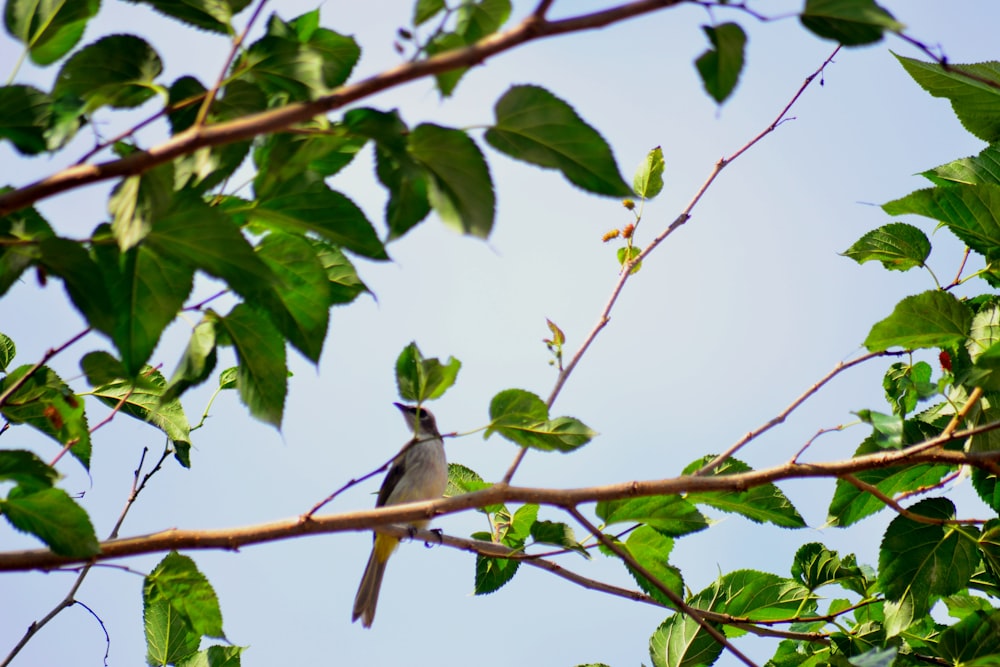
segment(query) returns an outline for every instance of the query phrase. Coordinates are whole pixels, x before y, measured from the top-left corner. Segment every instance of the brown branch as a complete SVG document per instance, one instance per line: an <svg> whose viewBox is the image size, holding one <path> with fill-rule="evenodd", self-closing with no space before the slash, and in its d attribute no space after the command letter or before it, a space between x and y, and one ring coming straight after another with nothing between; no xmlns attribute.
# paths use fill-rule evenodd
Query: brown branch
<svg viewBox="0 0 1000 667"><path fill-rule="evenodd" d="M642 576L669 599L678 612L689 617L711 637L734 656L749 667L758 666L732 644L721 632L705 619L703 610L687 604L680 595L668 587L647 569L640 564L633 556L616 542L608 537L585 517L579 511L574 505L569 505L563 508L608 549L637 573Z"/></svg>
<svg viewBox="0 0 1000 667"><path fill-rule="evenodd" d="M973 519L943 519L922 515L903 507L899 502L883 492L877 487L861 480L852 474L847 474L839 477L861 491L872 495L902 516L916 522L934 525L983 525L987 520Z"/></svg>
<svg viewBox="0 0 1000 667"><path fill-rule="evenodd" d="M345 85L328 94L308 102L297 103L218 124L193 127L148 150L97 164L75 165L35 182L0 196L0 217L43 199L84 185L142 172L201 148L222 145L250 139L258 135L276 132L397 86L451 70L479 65L492 57L531 41L554 36L602 28L628 19L682 4L687 0L636 0L591 13L553 21L531 15L509 30L488 37L470 46L443 53L424 60L403 64L352 84Z"/></svg>
<svg viewBox="0 0 1000 667"><path fill-rule="evenodd" d="M568 489L555 489L498 485L472 493L437 500L360 510L306 519L299 517L242 527L206 530L171 529L148 535L106 541L100 545L101 551L96 560L105 560L178 549L237 549L244 546L316 534L369 530L395 523L407 523L504 502L520 502L562 507L596 501L706 491L742 490L793 478L835 478L868 470L923 463L974 466L990 470L1000 458L1000 452L973 453L942 449L936 446L1000 428L1000 421L952 433L900 450L887 450L839 461L812 463L789 462L769 468L722 476L683 476L658 480L633 481L606 485ZM0 571L47 569L86 560L59 556L45 549L0 552Z"/></svg>
<svg viewBox="0 0 1000 667"><path fill-rule="evenodd" d="M830 381L842 372L876 357L903 353L895 352L872 352L863 355L847 363L840 362L832 370L793 401L781 412L766 423L754 430L749 432L728 449L693 474L697 475L704 475L709 473L731 457L747 444L772 428L784 422L789 415Z"/></svg>
<svg viewBox="0 0 1000 667"><path fill-rule="evenodd" d="M610 314L626 284L633 273L633 268L645 258L674 231L689 220L694 209L705 193L714 182L724 167L739 157L777 128L785 118L792 107L812 81L824 71L839 50L839 45L815 72L809 75L790 100L772 122L763 130L729 157L719 160L692 199L672 223L632 260L625 262L610 295L595 324L567 365L560 370L553 388L546 402L547 406L551 408L566 382L586 352L599 334L610 321ZM516 454L512 463L502 479L501 484L509 484L526 453L527 449L522 449ZM721 461L713 464L718 465Z"/></svg>

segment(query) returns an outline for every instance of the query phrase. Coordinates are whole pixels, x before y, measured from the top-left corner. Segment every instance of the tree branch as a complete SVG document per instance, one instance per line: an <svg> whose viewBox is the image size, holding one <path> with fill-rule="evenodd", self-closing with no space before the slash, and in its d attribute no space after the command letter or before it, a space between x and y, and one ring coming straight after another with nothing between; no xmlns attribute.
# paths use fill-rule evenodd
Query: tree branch
<svg viewBox="0 0 1000 667"><path fill-rule="evenodd" d="M0 217L48 197L89 184L142 172L201 148L222 145L250 139L261 134L276 132L402 84L456 69L483 64L487 59L526 43L543 38L601 28L627 19L685 3L687 0L636 0L595 12L554 21L532 14L511 29L488 37L468 47L443 53L427 59L403 64L353 84L345 85L328 94L308 102L298 103L213 125L197 125L146 151L138 151L125 157L96 164L74 165L40 180L0 196Z"/></svg>

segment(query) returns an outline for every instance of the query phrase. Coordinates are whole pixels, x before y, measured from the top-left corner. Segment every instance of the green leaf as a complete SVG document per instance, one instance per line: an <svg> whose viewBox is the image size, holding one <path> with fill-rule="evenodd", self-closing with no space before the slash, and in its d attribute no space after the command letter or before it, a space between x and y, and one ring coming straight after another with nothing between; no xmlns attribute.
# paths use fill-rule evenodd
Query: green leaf
<svg viewBox="0 0 1000 667"><path fill-rule="evenodd" d="M239 371L238 367L231 367L220 372L219 381L220 389L224 390L231 389L237 389L238 375Z"/></svg>
<svg viewBox="0 0 1000 667"><path fill-rule="evenodd" d="M944 630L938 638L938 654L951 664L960 665L998 664L994 661L1000 652L1000 610L980 611L976 610L955 625ZM993 658L993 660L984 663L972 662L978 658Z"/></svg>
<svg viewBox="0 0 1000 667"><path fill-rule="evenodd" d="M914 621L929 613L934 597L955 593L965 587L979 561L976 549L977 531L972 527L953 524L945 525L922 523L901 515L894 518L886 530L880 547L878 583L887 600L895 604L886 608L886 631L891 638L904 630ZM955 519L955 508L951 501L941 498L928 498L907 508L910 512L933 519Z"/></svg>
<svg viewBox="0 0 1000 667"><path fill-rule="evenodd" d="M487 239L493 226L495 214L495 196L488 166L481 152L472 139L463 131L426 123L418 126L410 133L408 144L409 154L430 173L431 177L428 181L428 200L443 221L467 234Z"/></svg>
<svg viewBox="0 0 1000 667"><path fill-rule="evenodd" d="M577 419L569 417L548 418L548 409L539 397L523 390L511 389L498 393L492 400L490 406L491 423L484 433L484 437L488 437L495 432L520 446L549 451L569 452L586 444L597 434Z"/></svg>
<svg viewBox="0 0 1000 667"><path fill-rule="evenodd" d="M354 266L341 250L335 246L318 240L308 239L319 262L326 274L329 301L327 306L347 304L351 302L364 292L369 292L368 288L360 279Z"/></svg>
<svg viewBox="0 0 1000 667"><path fill-rule="evenodd" d="M415 26L421 25L445 9L445 5L444 0L417 0L414 7L413 19L412 20Z"/></svg>
<svg viewBox="0 0 1000 667"><path fill-rule="evenodd" d="M46 237L39 243L40 261L50 275L57 276L63 280L65 289L74 305L91 327L113 338L116 315L116 309L109 295L109 290L104 280L100 269L80 243L57 237Z"/></svg>
<svg viewBox="0 0 1000 667"><path fill-rule="evenodd" d="M396 377L399 394L402 399L420 404L426 401L440 398L455 382L462 363L450 356L443 365L437 358L424 358L415 342L412 342L401 351L396 362Z"/></svg>
<svg viewBox="0 0 1000 667"><path fill-rule="evenodd" d="M368 108L352 109L344 115L344 123L351 131L375 140L376 173L380 181L389 190L389 199L386 206L385 217L389 230L388 240L401 237L414 226L426 217L430 210L428 195L428 183L432 175L407 152L407 143L410 131L396 111L386 112Z"/></svg>
<svg viewBox="0 0 1000 667"><path fill-rule="evenodd" d="M991 184L957 185L919 190L900 199L886 203L882 208L891 215L916 214L938 220L972 249L989 259L997 257L1000 253L1000 186Z"/></svg>
<svg viewBox="0 0 1000 667"><path fill-rule="evenodd" d="M972 318L970 308L950 293L939 290L931 290L921 294L907 297L898 303L890 316L874 325L864 343L869 350L875 352L897 347L908 349L947 347L957 345L964 341L968 333Z"/></svg>
<svg viewBox="0 0 1000 667"><path fill-rule="evenodd" d="M384 246L379 240L374 229L361 210L347 197L330 189L323 181L308 181L301 179L281 183L248 212L250 219L273 230L299 234L312 232L335 244L363 256L374 259L388 259Z"/></svg>
<svg viewBox="0 0 1000 667"><path fill-rule="evenodd" d="M21 155L35 155L43 152L48 148L47 133L52 114L51 110L52 100L47 94L33 87L25 85L8 85L0 88L0 139L9 140Z"/></svg>
<svg viewBox="0 0 1000 667"><path fill-rule="evenodd" d="M144 40L133 35L122 34L107 36L78 50L63 66L57 76L53 91L53 97L72 96L85 100L84 113L89 113L103 106L115 108L132 108L140 105L158 92L166 92L153 81L162 73L162 61L153 48Z"/></svg>
<svg viewBox="0 0 1000 667"><path fill-rule="evenodd" d="M461 4L458 8L455 31L460 35L466 44L472 44L498 31L506 22L510 15L512 8L510 0L479 0Z"/></svg>
<svg viewBox="0 0 1000 667"><path fill-rule="evenodd" d="M46 221L38 213L34 207L27 207L0 218L0 241L37 241L54 236L54 232ZM34 243L8 245L0 242L0 295L4 294L19 278L25 269L40 258L41 252L38 244ZM0 187L0 193L10 191L10 188Z"/></svg>
<svg viewBox="0 0 1000 667"><path fill-rule="evenodd" d="M69 446L70 453L88 470L91 456L91 439L83 402L72 390L51 368L44 366L36 369L32 366L24 365L13 370L0 381L0 393L4 393L31 371L30 376L6 399L0 411L10 423L26 423L53 439L63 446Z"/></svg>
<svg viewBox="0 0 1000 667"><path fill-rule="evenodd" d="M133 4L147 4L151 6L157 11L181 22L197 28L227 35L233 34L232 18L250 4L251 0L185 0L181 3L174 0L125 0Z"/></svg>
<svg viewBox="0 0 1000 667"><path fill-rule="evenodd" d="M234 64L233 71L257 84L272 98L293 101L311 100L326 94L346 81L360 56L360 49L355 39L318 26L319 12L314 10L285 23L276 15L272 15L269 21L266 35L252 44Z"/></svg>
<svg viewBox="0 0 1000 667"><path fill-rule="evenodd" d="M929 63L896 55L897 60L917 83L933 96L950 99L954 111L964 127L975 136L991 144L1000 140L1000 113L998 103L1000 92L997 87L1000 82L1000 63L995 61L973 64L948 63L946 68L937 63Z"/></svg>
<svg viewBox="0 0 1000 667"><path fill-rule="evenodd" d="M254 150L254 162L258 169L254 182L254 191L260 199L280 188L281 184L295 180L305 171L322 179L334 175L349 164L358 152L367 142L367 138L352 133L342 126L328 128L316 127L316 132L302 134L278 133L266 136Z"/></svg>
<svg viewBox="0 0 1000 667"><path fill-rule="evenodd" d="M477 555L475 575L474 590L474 595L484 595L492 593L500 589L513 578L520 564L517 560L502 558L487 557L482 555ZM489 538L488 534L479 534L478 539Z"/></svg>
<svg viewBox="0 0 1000 667"><path fill-rule="evenodd" d="M216 331L217 317L212 313L207 313L194 328L183 356L165 390L162 397L162 401L173 401L190 388L206 381L217 364Z"/></svg>
<svg viewBox="0 0 1000 667"><path fill-rule="evenodd" d="M103 278L102 283L113 306L107 314L113 318L111 337L119 352L127 377L135 377L152 355L164 330L177 316L193 287L194 272L189 266L165 256L154 247L147 244L140 244L123 253L114 245L101 242L106 236L107 226L101 226L94 235L96 241L91 254Z"/></svg>
<svg viewBox="0 0 1000 667"><path fill-rule="evenodd" d="M1000 576L1000 519L993 518L987 521L984 525L977 544L983 563L985 570L990 573L995 577Z"/></svg>
<svg viewBox="0 0 1000 667"><path fill-rule="evenodd" d="M300 351L310 360L317 364L323 348L329 323L329 282L326 271L320 263L315 251L306 239L288 234L270 233L257 246L257 253L274 274L275 280L270 289L259 294L257 303L267 311L279 331Z"/></svg>
<svg viewBox="0 0 1000 667"><path fill-rule="evenodd" d="M854 667L893 667L898 651L897 647L892 646L883 649L875 647L862 654L850 658L848 662Z"/></svg>
<svg viewBox="0 0 1000 667"><path fill-rule="evenodd" d="M1000 480L996 475L975 467L972 472L972 484L977 493L983 501L1000 515Z"/></svg>
<svg viewBox="0 0 1000 667"><path fill-rule="evenodd" d="M218 328L224 331L236 349L239 362L237 376L237 385L241 399L254 417L280 428L287 391L287 368L284 341L271 321L246 304L237 304L225 318L220 318Z"/></svg>
<svg viewBox="0 0 1000 667"><path fill-rule="evenodd" d="M855 473L855 478L874 486L890 497L936 484L952 470L948 465L921 464L868 470ZM886 508L881 500L838 478L834 495L829 508L827 521L831 525L845 527L853 524L868 516ZM884 451L877 442L877 436L873 434L862 442L854 456L859 456Z"/></svg>
<svg viewBox="0 0 1000 667"><path fill-rule="evenodd" d="M646 524L629 533L625 545L630 555L662 584L682 598L684 597L684 584L680 570L674 566L669 564L668 559L673 547L673 539ZM668 607L673 608L673 603L657 586L626 563L627 568L641 589L655 599Z"/></svg>
<svg viewBox="0 0 1000 667"><path fill-rule="evenodd" d="M856 412L862 422L872 425L874 431L873 435L878 446L885 449L901 449L906 443L904 436L905 421L900 415L889 415L865 409Z"/></svg>
<svg viewBox="0 0 1000 667"><path fill-rule="evenodd" d="M914 410L919 400L925 399L937 394L937 385L931 382L932 368L928 363L920 361L913 364L898 362L890 365L883 380L883 385L887 399L892 406L895 414L902 417Z"/></svg>
<svg viewBox="0 0 1000 667"><path fill-rule="evenodd" d="M781 490L775 484L766 484L741 491L717 491L695 492L687 494L685 498L689 503L709 505L726 512L737 513L757 523L768 522L787 528L801 528L806 526L805 521ZM730 458L712 470L711 476L721 476L751 472L752 468L740 460ZM716 457L710 455L696 461L685 468L682 474L691 475Z"/></svg>
<svg viewBox="0 0 1000 667"><path fill-rule="evenodd" d="M976 156L959 159L924 172L921 174L937 185L964 184L972 185L981 184L989 184L1000 185L1000 146L995 144L987 147Z"/></svg>
<svg viewBox="0 0 1000 667"><path fill-rule="evenodd" d="M0 333L0 372L6 372L9 365L16 355L16 347L14 341L4 334Z"/></svg>
<svg viewBox="0 0 1000 667"><path fill-rule="evenodd" d="M665 163L661 146L657 146L648 153L645 159L636 170L633 180L633 190L639 196L645 199L653 199L663 190L663 175Z"/></svg>
<svg viewBox="0 0 1000 667"><path fill-rule="evenodd" d="M56 554L78 558L83 558L97 554L100 550L94 529L86 512L62 489L52 488L33 489L25 491L23 487L15 487L5 500L0 500L0 511L15 528L38 537Z"/></svg>
<svg viewBox="0 0 1000 667"><path fill-rule="evenodd" d="M708 527L707 521L693 504L677 495L664 495L608 501L598 501L595 511L607 526L619 523L643 523L667 535L678 536L702 530Z"/></svg>
<svg viewBox="0 0 1000 667"><path fill-rule="evenodd" d="M663 622L649 639L650 655L653 667L702 667L714 664L723 650L722 645L688 615L676 613Z"/></svg>
<svg viewBox="0 0 1000 667"><path fill-rule="evenodd" d="M38 65L45 66L59 60L75 46L83 35L87 22L97 14L101 0L44 0L28 2L19 2L12 0L6 3L4 18L7 31L25 46L32 61Z"/></svg>
<svg viewBox="0 0 1000 667"><path fill-rule="evenodd" d="M894 19L891 14L872 0L806 0L805 8L800 17L803 26L818 36L837 41L846 46L855 46L874 43L882 39L883 31L901 32L905 27Z"/></svg>
<svg viewBox="0 0 1000 667"><path fill-rule="evenodd" d="M136 176L128 176L116 185L109 199L108 210L112 217L112 230L121 250L128 250L140 242L148 233L157 217L163 214L168 208L174 193L174 172L172 164L167 163Z"/></svg>
<svg viewBox="0 0 1000 667"><path fill-rule="evenodd" d="M141 373L141 381L116 380L94 388L91 393L102 402L112 408L119 407L120 412L142 421L149 423L165 433L175 445L180 462L188 468L181 456L181 451L190 448L190 427L182 406L178 400L163 400L163 395L166 388L166 381L158 370L147 367Z"/></svg>
<svg viewBox="0 0 1000 667"><path fill-rule="evenodd" d="M144 604L166 602L189 627L200 636L224 638L221 613L215 592L205 576L200 572L192 559L176 552L170 552L145 579L143 590Z"/></svg>
<svg viewBox="0 0 1000 667"><path fill-rule="evenodd" d="M164 600L159 600L152 602L143 602L143 615L147 648L147 665L163 665L176 664L186 658L195 654L201 642L201 636L191 629L187 621L177 609Z"/></svg>
<svg viewBox="0 0 1000 667"><path fill-rule="evenodd" d="M891 270L905 271L918 266L923 266L931 250L931 245L925 234L917 227L903 223L892 223L868 232L841 254L861 264L873 260L879 260L885 268Z"/></svg>
<svg viewBox="0 0 1000 667"><path fill-rule="evenodd" d="M716 26L702 26L712 46L696 59L695 63L704 84L707 93L719 104L725 101L735 88L744 65L744 51L747 38L739 24L729 22Z"/></svg>
<svg viewBox="0 0 1000 667"><path fill-rule="evenodd" d="M724 575L690 601L693 606L756 621L768 621L810 614L816 610L816 599L808 589L796 581L783 578L771 573L748 570L738 570Z"/></svg>
<svg viewBox="0 0 1000 667"><path fill-rule="evenodd" d="M0 450L0 481L11 481L27 489L40 489L52 487L60 476L58 472L32 452L24 450Z"/></svg>
<svg viewBox="0 0 1000 667"><path fill-rule="evenodd" d="M641 249L639 247L632 245L628 245L622 247L617 250L617 258L620 265L624 268L626 262L634 262L630 270L631 274L637 273L641 268L643 266L641 261L635 262L635 261L641 253Z"/></svg>
<svg viewBox="0 0 1000 667"><path fill-rule="evenodd" d="M972 361L976 362L982 354L1000 342L1000 304L993 304L980 309L973 318L968 339L966 341L965 346Z"/></svg>
<svg viewBox="0 0 1000 667"><path fill-rule="evenodd" d="M261 291L267 290L274 280L274 275L258 256L233 222L216 207L211 207L194 193L180 192L174 199L173 204L163 217L157 220L145 240L145 244L167 259L172 259L226 281L232 289L244 297L252 299Z"/></svg>
<svg viewBox="0 0 1000 667"><path fill-rule="evenodd" d="M130 374L125 369L123 363L105 350L88 352L80 359L80 366L90 384L96 386L109 383L116 380L129 378Z"/></svg>
<svg viewBox="0 0 1000 667"><path fill-rule="evenodd" d="M439 32L425 45L424 50L427 56L431 57L468 46L466 40L460 35L454 32ZM439 92L444 98L452 95L462 77L469 71L469 67L458 67L435 74L435 81Z"/></svg>
<svg viewBox="0 0 1000 667"><path fill-rule="evenodd" d="M572 528L563 522L544 521L537 521L531 525L530 534L535 543L552 545L576 552L589 559L589 553L576 538Z"/></svg>
<svg viewBox="0 0 1000 667"><path fill-rule="evenodd" d="M496 124L486 132L485 138L494 148L516 159L550 169L559 169L570 182L587 191L598 194L625 198L633 193L622 178L609 145L598 132L579 117L571 106L543 88L527 85L511 87L495 104Z"/></svg>
<svg viewBox="0 0 1000 667"><path fill-rule="evenodd" d="M837 552L827 549L823 544L813 542L803 545L796 552L791 569L792 576L809 590L814 591L823 586L836 584L863 597L867 595L870 583L862 570L857 564L855 556L851 555L841 558Z"/></svg>

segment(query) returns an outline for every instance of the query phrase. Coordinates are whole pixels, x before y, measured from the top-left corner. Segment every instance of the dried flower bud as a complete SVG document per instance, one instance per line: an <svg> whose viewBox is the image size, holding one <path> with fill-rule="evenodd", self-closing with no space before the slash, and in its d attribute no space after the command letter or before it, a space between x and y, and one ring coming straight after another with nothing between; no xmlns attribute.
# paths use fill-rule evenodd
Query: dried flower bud
<svg viewBox="0 0 1000 667"><path fill-rule="evenodd" d="M622 237L629 240L632 236L635 228L635 224L631 223L623 228L621 232Z"/></svg>
<svg viewBox="0 0 1000 667"><path fill-rule="evenodd" d="M622 201L622 205L627 209L632 211L635 207L635 202L630 199L626 199Z"/></svg>
<svg viewBox="0 0 1000 667"><path fill-rule="evenodd" d="M620 231L616 228L605 233L602 237L602 242L607 242L613 239L618 237L620 235Z"/></svg>

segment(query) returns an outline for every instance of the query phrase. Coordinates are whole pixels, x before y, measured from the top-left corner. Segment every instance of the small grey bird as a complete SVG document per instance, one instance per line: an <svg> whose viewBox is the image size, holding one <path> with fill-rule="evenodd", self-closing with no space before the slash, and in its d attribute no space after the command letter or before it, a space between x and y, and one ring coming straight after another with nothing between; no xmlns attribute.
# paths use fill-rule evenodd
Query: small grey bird
<svg viewBox="0 0 1000 667"><path fill-rule="evenodd" d="M438 431L434 417L426 408L394 403L414 433L413 437L395 457L378 494L375 507L437 499L443 495L447 485L448 471L443 440ZM373 547L354 602L352 622L361 617L364 628L370 627L374 618L379 592L387 561L399 543L399 538L375 532ZM416 521L411 524L416 528L424 528L429 521Z"/></svg>

